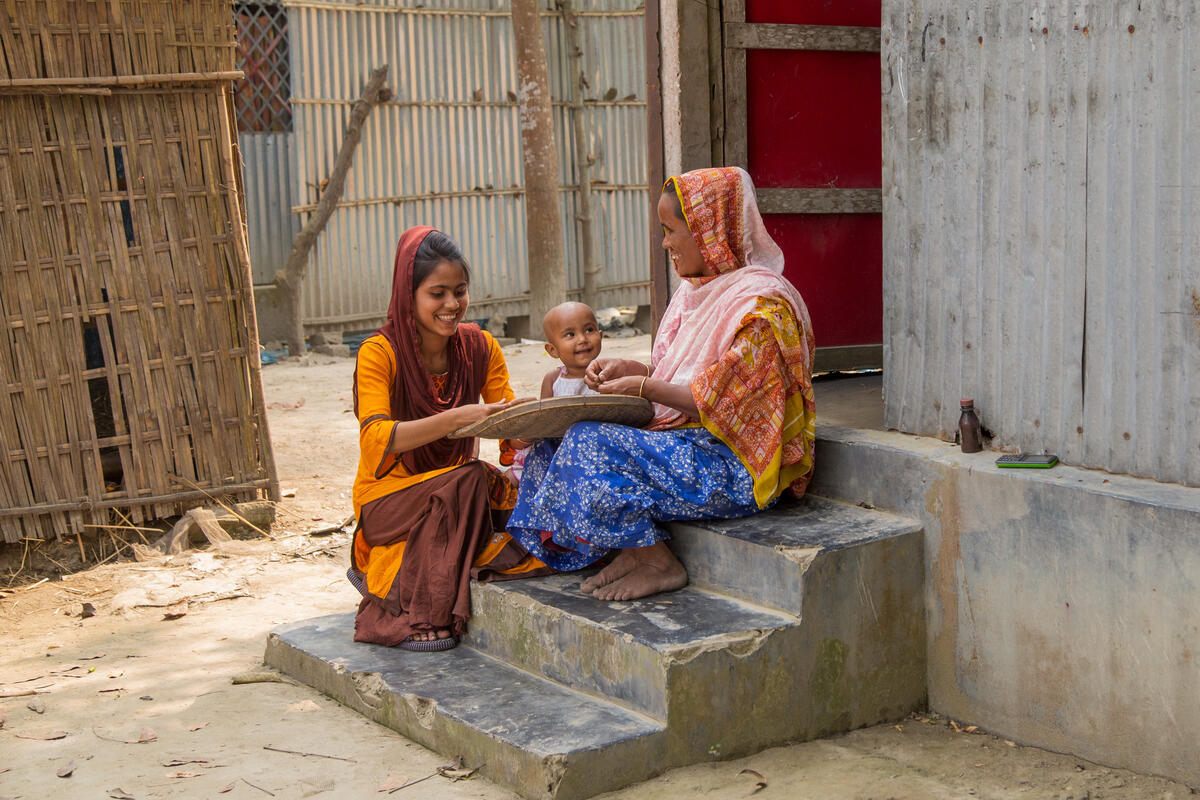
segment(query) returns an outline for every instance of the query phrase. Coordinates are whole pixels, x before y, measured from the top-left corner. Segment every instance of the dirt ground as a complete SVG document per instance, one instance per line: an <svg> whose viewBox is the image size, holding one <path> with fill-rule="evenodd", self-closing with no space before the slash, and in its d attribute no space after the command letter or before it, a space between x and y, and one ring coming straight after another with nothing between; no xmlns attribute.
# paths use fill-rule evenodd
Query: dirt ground
<svg viewBox="0 0 1200 800"><path fill-rule="evenodd" d="M233 684L233 677L264 672L261 662L266 635L273 625L354 608L357 595L344 578L348 534L311 534L347 518L356 456L356 426L349 409L353 360L314 356L263 368L272 439L284 498L271 540L241 541L152 562L114 562L42 584L0 592L0 798L90 797L101 798L279 797L514 798L513 794L478 777L456 782L436 772L450 761L290 680ZM829 739L770 750L748 758L693 765L605 797L612 798L940 798L1180 798L1193 794L1186 786L1020 745L931 716L922 715ZM533 394L551 362L535 345L506 347L517 394ZM605 354L648 358L649 337L605 341ZM84 602L94 606L95 616L81 617Z"/></svg>

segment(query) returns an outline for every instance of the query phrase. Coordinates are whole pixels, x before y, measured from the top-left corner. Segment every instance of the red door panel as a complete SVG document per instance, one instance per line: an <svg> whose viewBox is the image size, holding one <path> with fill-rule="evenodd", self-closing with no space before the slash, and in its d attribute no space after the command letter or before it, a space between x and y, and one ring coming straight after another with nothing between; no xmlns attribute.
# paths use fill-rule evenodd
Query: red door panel
<svg viewBox="0 0 1200 800"><path fill-rule="evenodd" d="M790 49L758 49L753 46L745 51L746 166L759 189L878 189L881 185L881 116L879 53ZM818 349L878 346L882 339L882 217L880 213L764 214L765 225L786 254L786 275L800 289L812 314ZM746 24L845 26L879 28L881 0L746 0Z"/></svg>
<svg viewBox="0 0 1200 800"><path fill-rule="evenodd" d="M818 348L852 346L882 342L882 287L880 266L882 259L882 220L879 214L772 214L764 217L765 226L784 252L786 260L785 275L801 293L810 311Z"/></svg>

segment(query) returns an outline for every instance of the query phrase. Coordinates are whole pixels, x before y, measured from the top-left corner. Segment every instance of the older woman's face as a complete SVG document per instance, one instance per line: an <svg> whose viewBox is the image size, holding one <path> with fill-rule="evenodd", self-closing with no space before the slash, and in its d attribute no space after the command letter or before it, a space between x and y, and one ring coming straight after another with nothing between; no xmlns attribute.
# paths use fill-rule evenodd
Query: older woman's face
<svg viewBox="0 0 1200 800"><path fill-rule="evenodd" d="M708 276L712 274L705 263L702 255L685 222L678 217L678 200L673 194L664 193L660 197L657 207L658 215L664 231L662 246L668 253L678 275L683 278Z"/></svg>

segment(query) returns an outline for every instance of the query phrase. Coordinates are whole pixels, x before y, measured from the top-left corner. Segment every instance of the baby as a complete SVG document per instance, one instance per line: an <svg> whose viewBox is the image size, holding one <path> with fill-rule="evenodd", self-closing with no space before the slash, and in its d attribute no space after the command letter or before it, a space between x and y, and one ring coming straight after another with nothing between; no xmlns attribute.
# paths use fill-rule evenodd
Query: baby
<svg viewBox="0 0 1200 800"><path fill-rule="evenodd" d="M543 332L546 340L545 349L548 355L559 360L561 365L550 370L544 377L541 385L540 398L586 395L598 393L584 385L584 376L587 366L600 355L602 335L593 311L588 305L578 302L565 302L551 309L543 319ZM521 448L512 454L509 469L504 472L514 484L519 481L530 442L523 440L510 440L510 446ZM509 461L502 453L501 464Z"/></svg>
<svg viewBox="0 0 1200 800"><path fill-rule="evenodd" d="M543 331L546 340L545 349L548 355L561 361L561 366L554 368L544 376L541 387L540 398L571 396L597 393L584 385L584 376L587 366L600 355L602 335L593 311L588 305L578 302L565 302L551 309L543 319Z"/></svg>

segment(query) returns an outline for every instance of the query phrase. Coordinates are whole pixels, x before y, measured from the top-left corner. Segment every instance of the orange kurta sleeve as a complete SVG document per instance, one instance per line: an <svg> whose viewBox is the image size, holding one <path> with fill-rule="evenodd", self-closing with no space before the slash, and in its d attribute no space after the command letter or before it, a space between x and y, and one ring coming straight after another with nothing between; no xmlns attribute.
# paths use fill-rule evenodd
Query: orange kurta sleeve
<svg viewBox="0 0 1200 800"><path fill-rule="evenodd" d="M489 357L488 368L482 393L482 398L485 403L491 403L511 400L515 398L515 394L510 385L510 378L503 352L499 344L491 334L485 331L484 334L489 343Z"/></svg>

